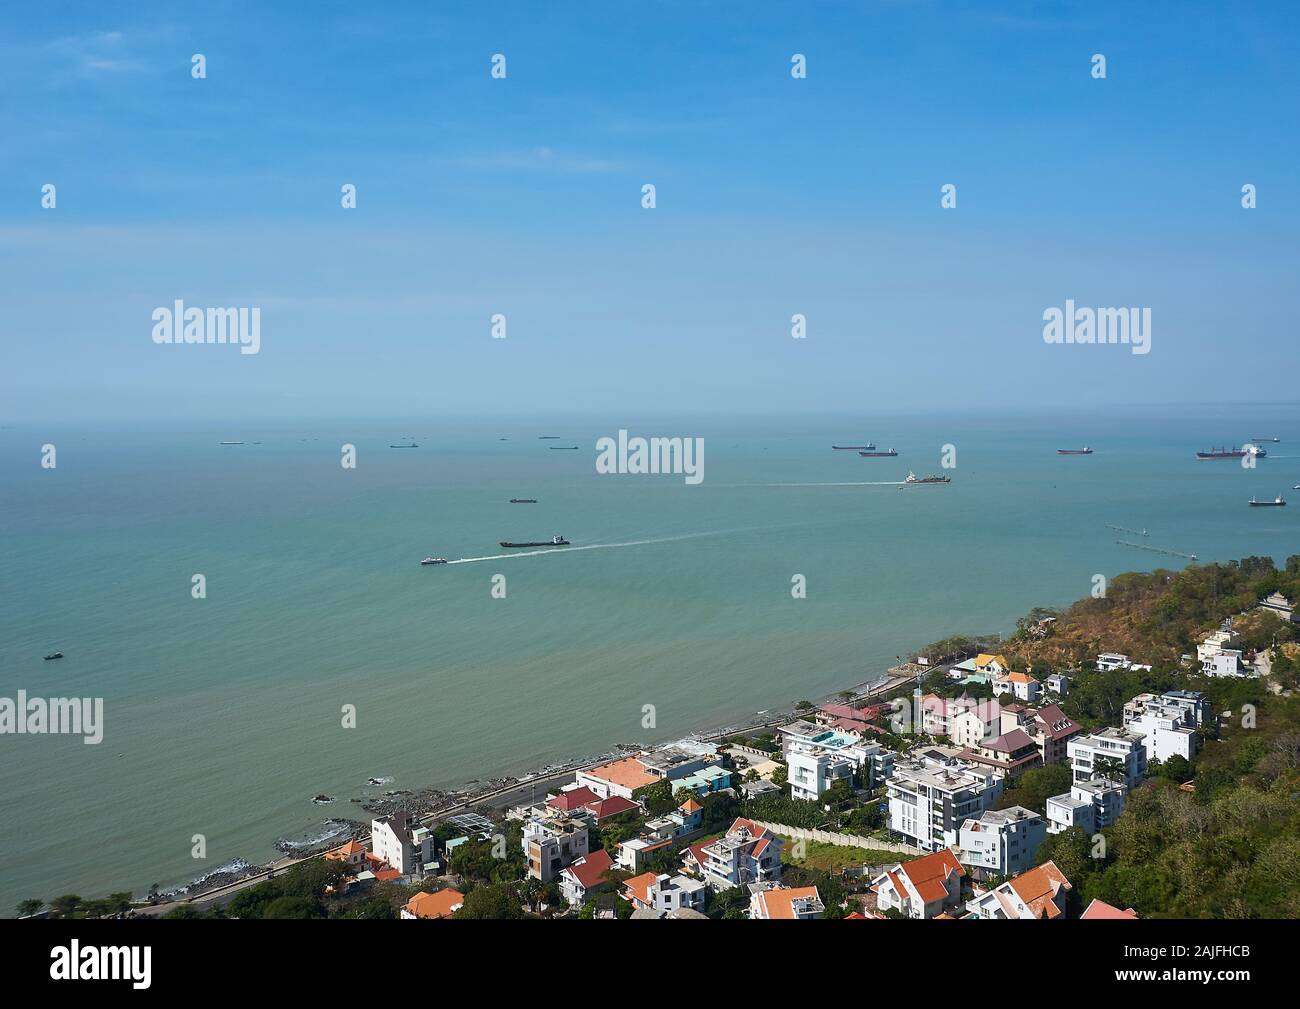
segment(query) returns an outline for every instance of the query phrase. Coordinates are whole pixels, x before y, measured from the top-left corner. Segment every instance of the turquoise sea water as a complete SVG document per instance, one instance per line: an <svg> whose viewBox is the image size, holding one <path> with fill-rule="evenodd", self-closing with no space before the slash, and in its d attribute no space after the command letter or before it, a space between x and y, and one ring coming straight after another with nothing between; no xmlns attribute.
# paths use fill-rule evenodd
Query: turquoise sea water
<svg viewBox="0 0 1300 1009"><path fill-rule="evenodd" d="M869 418L473 421L313 422L112 430L12 425L0 430L0 695L104 697L105 742L91 747L72 737L0 736L0 914L25 897L86 896L188 880L234 858L274 858L271 841L335 815L354 816L368 777L393 777L391 787L448 786L607 749L616 742L665 740L803 697L818 697L882 672L899 655L949 633L1007 630L1030 606L1064 604L1089 592L1094 574L1181 566L1185 561L1118 545L1107 523L1150 531L1141 542L1214 559L1300 553L1300 420L1284 408L1172 416L996 417L974 397L945 417ZM643 435L705 437L705 478L596 475L594 441L622 427ZM1194 460L1196 448L1278 435L1255 469ZM499 539L546 539L558 532L585 549L497 559ZM903 489L870 483L938 471L944 443L958 450L952 485ZM866 460L828 446L870 438L901 457ZM1249 497L1293 497L1287 509L1248 509ZM489 559L422 569L424 555ZM57 445L58 469L40 469L40 445ZM194 833L208 837L207 862L189 857ZM355 471L338 465L344 441L359 449ZM1094 446L1092 457L1057 457L1056 447ZM191 599L192 574L207 576L207 599ZM658 729L641 729L642 705L656 705ZM342 705L357 705L357 728L340 728ZM507 599L491 598L491 575L506 575ZM807 599L790 597L793 574L807 576ZM312 806L317 792L339 797L334 806ZM539 498L538 505L508 505L510 496ZM388 449L409 434L419 449Z"/></svg>

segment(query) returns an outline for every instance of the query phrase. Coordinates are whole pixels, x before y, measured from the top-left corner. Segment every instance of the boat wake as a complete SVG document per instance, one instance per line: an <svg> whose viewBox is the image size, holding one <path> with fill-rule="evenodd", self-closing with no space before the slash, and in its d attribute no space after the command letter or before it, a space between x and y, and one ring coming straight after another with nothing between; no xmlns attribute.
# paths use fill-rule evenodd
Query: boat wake
<svg viewBox="0 0 1300 1009"><path fill-rule="evenodd" d="M623 548L679 541L732 534L743 530L719 530L719 531L695 533L614 543L602 543L534 550L516 551L491 555L450 560L449 565L500 560L543 555L553 553L571 554L582 551Z"/></svg>
<svg viewBox="0 0 1300 1009"><path fill-rule="evenodd" d="M735 488L771 487L786 488L813 487L850 487L873 486L900 486L906 481L839 481L837 482L792 482L770 483L718 484L713 486Z"/></svg>

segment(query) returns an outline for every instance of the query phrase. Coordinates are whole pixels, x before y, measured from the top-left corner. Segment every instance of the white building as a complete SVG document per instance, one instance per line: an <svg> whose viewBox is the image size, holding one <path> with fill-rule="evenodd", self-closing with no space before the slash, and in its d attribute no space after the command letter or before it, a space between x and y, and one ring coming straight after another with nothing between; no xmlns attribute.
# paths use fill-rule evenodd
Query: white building
<svg viewBox="0 0 1300 1009"><path fill-rule="evenodd" d="M1065 917L1069 892L1074 888L1054 862L1048 861L1019 875L976 897L965 905L971 917L988 920L1059 920Z"/></svg>
<svg viewBox="0 0 1300 1009"><path fill-rule="evenodd" d="M751 895L750 916L751 920L805 920L820 919L826 910L816 886L799 888L777 887L758 890Z"/></svg>
<svg viewBox="0 0 1300 1009"><path fill-rule="evenodd" d="M1086 781L1103 774L1100 768L1104 759L1118 760L1121 770L1116 780L1121 781L1126 789L1131 789L1145 777L1147 768L1147 753L1140 733L1118 728L1110 727L1095 733L1073 737L1068 743L1067 750L1075 783Z"/></svg>
<svg viewBox="0 0 1300 1009"><path fill-rule="evenodd" d="M546 884L575 861L587 855L589 851L589 817L552 816L548 818L525 820L520 844L529 864L529 876Z"/></svg>
<svg viewBox="0 0 1300 1009"><path fill-rule="evenodd" d="M1029 703L1036 701L1041 694L1041 684L1037 679L1026 673L1016 672L1008 672L995 680L993 686L994 694L1011 694L1018 700Z"/></svg>
<svg viewBox="0 0 1300 1009"><path fill-rule="evenodd" d="M1097 658L1097 670L1102 671L1112 671L1118 669L1128 669L1142 671L1149 671L1153 668L1148 664L1133 663L1127 655L1120 653L1100 653Z"/></svg>
<svg viewBox="0 0 1300 1009"><path fill-rule="evenodd" d="M1091 835L1113 824L1123 810L1126 790L1121 784L1102 778L1094 778L1086 781L1076 782L1068 792L1046 799L1047 833L1056 834L1076 825Z"/></svg>
<svg viewBox="0 0 1300 1009"><path fill-rule="evenodd" d="M747 819L737 818L724 836L702 844L689 846L682 854L687 868L716 890L759 883L778 883L782 874L781 853L783 842L779 836Z"/></svg>
<svg viewBox="0 0 1300 1009"><path fill-rule="evenodd" d="M962 879L966 874L955 853L946 847L930 854L904 863L894 864L872 880L871 888L877 897L877 910L882 911L896 910L913 919L932 919L958 905L961 898Z"/></svg>
<svg viewBox="0 0 1300 1009"><path fill-rule="evenodd" d="M783 728L788 779L793 799L816 800L838 780L851 779L855 773L861 775L863 788L876 789L893 771L894 753L875 741L869 741L849 732L814 725L815 731L805 731L798 727L811 724L802 722Z"/></svg>
<svg viewBox="0 0 1300 1009"><path fill-rule="evenodd" d="M1002 778L991 769L973 766L954 758L923 756L898 763L887 785L890 828L924 850L932 852L956 845L961 824L970 818L977 817L992 806L1003 787Z"/></svg>
<svg viewBox="0 0 1300 1009"><path fill-rule="evenodd" d="M1144 693L1136 696L1124 706L1122 720L1124 728L1143 735L1148 761L1156 760L1164 761L1175 755L1189 760L1194 759L1198 746L1197 728L1211 718L1210 705L1203 693L1187 691L1172 691L1165 694Z"/></svg>
<svg viewBox="0 0 1300 1009"><path fill-rule="evenodd" d="M680 875L646 873L624 881L624 897L630 901L636 909L650 912L660 917L685 908L699 910L703 906L708 887L703 881Z"/></svg>
<svg viewBox="0 0 1300 1009"><path fill-rule="evenodd" d="M371 852L403 875L420 875L425 865L434 861L432 833L402 811L371 821Z"/></svg>
<svg viewBox="0 0 1300 1009"><path fill-rule="evenodd" d="M1242 660L1242 651L1230 647L1240 639L1240 633L1231 629L1230 622L1226 622L1222 628L1209 634L1198 646L1197 657L1202 674L1212 676L1245 676L1248 672Z"/></svg>
<svg viewBox="0 0 1300 1009"><path fill-rule="evenodd" d="M943 698L933 694L927 694L919 698L920 716L920 731L931 736L946 736L954 740L955 722L963 717L964 733L968 736L979 730L979 739L990 734L997 735L992 730L999 720L999 706L996 700L977 700L964 693L956 698ZM973 728L975 718L979 721L980 729Z"/></svg>
<svg viewBox="0 0 1300 1009"><path fill-rule="evenodd" d="M1012 876L1033 867L1037 851L1048 831L1042 816L1024 807L1015 806L1004 809L985 811L980 817L967 819L960 827L956 853L960 862L981 878L992 876Z"/></svg>
<svg viewBox="0 0 1300 1009"><path fill-rule="evenodd" d="M1258 608L1267 612L1271 612L1285 622L1300 623L1300 612L1291 601L1279 592L1275 592L1259 603Z"/></svg>

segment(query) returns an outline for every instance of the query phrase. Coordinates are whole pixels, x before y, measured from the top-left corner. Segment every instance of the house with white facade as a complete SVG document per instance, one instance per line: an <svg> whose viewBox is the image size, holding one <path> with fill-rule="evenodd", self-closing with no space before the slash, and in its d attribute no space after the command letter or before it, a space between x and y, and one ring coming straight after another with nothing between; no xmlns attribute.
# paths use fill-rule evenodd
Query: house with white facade
<svg viewBox="0 0 1300 1009"><path fill-rule="evenodd" d="M946 736L953 740L955 731L954 723L960 716L969 715L973 717L963 720L963 733L968 737L976 732L973 719L977 718L982 728L979 738L989 735L999 719L999 706L996 700L978 700L965 693L956 698L944 698L934 694L927 694L919 698L920 722L919 731L932 736Z"/></svg>
<svg viewBox="0 0 1300 1009"><path fill-rule="evenodd" d="M993 687L995 695L1002 694L1011 694L1018 700L1028 703L1033 703L1039 698L1041 691L1041 684L1037 679L1026 673L1016 672L1008 672L994 680Z"/></svg>
<svg viewBox="0 0 1300 1009"><path fill-rule="evenodd" d="M1091 835L1113 824L1124 809L1126 789L1122 784L1099 777L1074 783L1069 792L1047 798L1045 807L1048 833L1056 834L1076 825Z"/></svg>
<svg viewBox="0 0 1300 1009"><path fill-rule="evenodd" d="M778 883L782 875L781 853L783 842L779 836L747 819L737 818L723 837L689 847L682 853L685 868L717 891L757 883Z"/></svg>
<svg viewBox="0 0 1300 1009"><path fill-rule="evenodd" d="M950 849L944 848L931 854L888 868L872 880L871 888L877 897L877 909L882 912L896 910L913 919L932 919L960 905L962 881L966 874L956 855Z"/></svg>
<svg viewBox="0 0 1300 1009"><path fill-rule="evenodd" d="M1065 674L1055 673L1046 677L1044 682L1046 690L1060 698L1067 696L1069 687L1069 678Z"/></svg>
<svg viewBox="0 0 1300 1009"><path fill-rule="evenodd" d="M659 874L648 872L625 881L623 895L638 910L649 912L661 918L681 909L701 910L708 887L703 881L682 875Z"/></svg>
<svg viewBox="0 0 1300 1009"><path fill-rule="evenodd" d="M961 824L971 817L976 817L992 806L1004 786L1001 776L991 770L949 756L923 755L897 763L894 774L887 783L887 793L890 829L923 850L933 852L955 845Z"/></svg>
<svg viewBox="0 0 1300 1009"><path fill-rule="evenodd" d="M589 895L605 888L609 885L608 874L615 864L611 856L602 847L577 859L559 873L559 888L562 896L570 906L578 907L584 903Z"/></svg>
<svg viewBox="0 0 1300 1009"><path fill-rule="evenodd" d="M978 895L966 904L969 915L976 918L991 920L997 919L1056 920L1063 919L1066 914L1068 894L1074 888L1054 862L1048 861Z"/></svg>
<svg viewBox="0 0 1300 1009"><path fill-rule="evenodd" d="M1024 807L1015 806L1003 809L985 811L980 817L967 819L959 829L956 854L960 862L970 870L973 877L982 879L996 876L1009 877L1033 868L1037 851L1047 833L1047 826L1042 816Z"/></svg>
<svg viewBox="0 0 1300 1009"><path fill-rule="evenodd" d="M1274 592L1258 604L1258 609L1272 613L1285 622L1294 623L1300 623L1300 612L1292 602L1280 592Z"/></svg>
<svg viewBox="0 0 1300 1009"><path fill-rule="evenodd" d="M1113 671L1117 669L1122 669L1142 671L1149 671L1153 668L1148 664L1133 663L1127 655L1120 653L1100 653L1097 658L1096 666L1099 671Z"/></svg>
<svg viewBox="0 0 1300 1009"><path fill-rule="evenodd" d="M404 876L422 874L425 865L434 861L433 838L431 831L421 826L406 813L401 811L371 821L371 853Z"/></svg>
<svg viewBox="0 0 1300 1009"><path fill-rule="evenodd" d="M1110 776L1102 769L1107 760L1118 761L1119 767L1118 780L1128 789L1134 788L1145 776L1147 769L1147 753L1141 733L1122 728L1109 727L1091 734L1077 736L1069 741L1067 749L1075 784L1099 776Z"/></svg>
<svg viewBox="0 0 1300 1009"><path fill-rule="evenodd" d="M814 801L838 780L850 780L858 774L864 788L871 790L876 788L892 773L894 754L880 743L843 730L814 726L809 731L806 727L812 724L802 721L785 727L781 730L792 798Z"/></svg>
<svg viewBox="0 0 1300 1009"><path fill-rule="evenodd" d="M1192 760L1198 749L1197 729L1211 720L1210 704L1203 693L1190 691L1172 691L1164 694L1146 693L1138 695L1124 705L1122 717L1123 728L1142 734L1148 761L1156 760L1164 761L1175 755Z"/></svg>
<svg viewBox="0 0 1300 1009"><path fill-rule="evenodd" d="M588 814L582 817L554 816L524 820L521 845L529 866L528 875L544 883L550 882L565 868L589 853L589 828L591 820Z"/></svg>

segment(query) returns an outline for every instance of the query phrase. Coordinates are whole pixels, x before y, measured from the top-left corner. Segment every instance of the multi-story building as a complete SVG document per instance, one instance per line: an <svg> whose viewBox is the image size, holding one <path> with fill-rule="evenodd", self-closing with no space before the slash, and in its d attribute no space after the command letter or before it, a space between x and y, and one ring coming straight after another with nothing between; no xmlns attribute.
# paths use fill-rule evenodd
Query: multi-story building
<svg viewBox="0 0 1300 1009"><path fill-rule="evenodd" d="M602 847L572 862L559 873L559 885L562 896L570 906L581 906L590 894L609 886L608 873L614 866L613 859Z"/></svg>
<svg viewBox="0 0 1300 1009"><path fill-rule="evenodd" d="M616 796L631 800L639 790L665 780L674 781L719 763L716 746L688 739L576 772L576 784L587 788L601 798Z"/></svg>
<svg viewBox="0 0 1300 1009"><path fill-rule="evenodd" d="M1041 684L1037 679L1026 673L1016 672L1008 672L997 678L993 684L994 695L1003 694L1011 694L1018 700L1029 703L1037 700L1041 691Z"/></svg>
<svg viewBox="0 0 1300 1009"><path fill-rule="evenodd" d="M434 861L432 833L406 814L400 811L371 821L371 853L402 875L420 875L425 865Z"/></svg>
<svg viewBox="0 0 1300 1009"><path fill-rule="evenodd" d="M1113 824L1124 808L1126 789L1122 784L1102 778L1095 778L1073 784L1070 792L1047 798L1045 807L1048 833L1059 833L1076 825L1091 835Z"/></svg>
<svg viewBox="0 0 1300 1009"><path fill-rule="evenodd" d="M1190 760L1195 756L1198 746L1197 729L1211 719L1210 703L1201 692L1189 691L1172 691L1164 694L1145 693L1138 695L1124 705L1122 719L1124 728L1142 734L1148 760L1167 760L1174 755Z"/></svg>
<svg viewBox="0 0 1300 1009"><path fill-rule="evenodd" d="M782 839L772 832L744 818L737 818L722 838L688 847L682 854L686 867L714 889L718 890L758 883L778 883L782 872L781 855Z"/></svg>
<svg viewBox="0 0 1300 1009"><path fill-rule="evenodd" d="M979 817L966 820L960 827L956 854L960 862L969 868L975 878L1008 877L1025 871L1034 865L1036 853L1047 833L1047 827L1042 816L1024 807L1015 806L998 810L987 810Z"/></svg>
<svg viewBox="0 0 1300 1009"><path fill-rule="evenodd" d="M945 736L955 740L954 721L963 716L971 716L962 721L967 727L962 730L967 737L977 731L973 726L973 719L978 718L982 727L980 738L989 735L999 719L999 705L995 700L978 700L964 693L956 698L945 698L932 694L927 694L919 698L920 731L931 736Z"/></svg>
<svg viewBox="0 0 1300 1009"><path fill-rule="evenodd" d="M548 818L529 819L524 822L521 844L529 865L528 876L544 883L549 882L565 868L589 853L589 817L552 816Z"/></svg>
<svg viewBox="0 0 1300 1009"><path fill-rule="evenodd" d="M978 816L990 807L1002 790L1002 778L992 770L955 759L936 755L919 757L897 763L893 775L886 784L891 829L926 851L937 851L956 844L960 825L967 819Z"/></svg>
<svg viewBox="0 0 1300 1009"><path fill-rule="evenodd" d="M811 723L801 722L783 729L788 780L793 798L809 800L817 798L837 781L859 775L864 788L875 789L892 773L894 754L878 743L845 731L814 726L815 731L808 733L795 727Z"/></svg>
<svg viewBox="0 0 1300 1009"><path fill-rule="evenodd" d="M1002 775L1018 774L1030 768L1042 764L1038 744L1023 729L1017 728L996 737L982 740L963 754L964 759L988 768Z"/></svg>
<svg viewBox="0 0 1300 1009"><path fill-rule="evenodd" d="M1097 658L1096 666L1099 671L1113 671L1119 669L1125 669L1141 671L1150 671L1152 667L1148 664L1133 663L1127 655L1120 653L1100 653Z"/></svg>
<svg viewBox="0 0 1300 1009"><path fill-rule="evenodd" d="M1098 776L1112 777L1130 789L1142 780L1147 771L1147 754L1142 734L1121 728L1109 727L1093 734L1077 736L1069 741L1067 748L1075 784ZM1106 760L1118 761L1118 772L1108 772L1104 769Z"/></svg>

